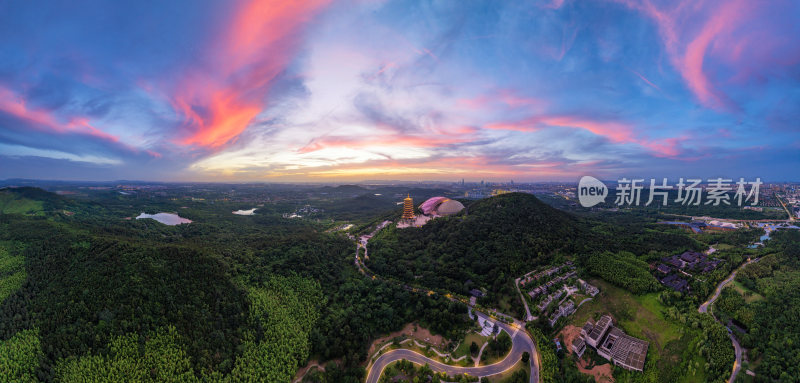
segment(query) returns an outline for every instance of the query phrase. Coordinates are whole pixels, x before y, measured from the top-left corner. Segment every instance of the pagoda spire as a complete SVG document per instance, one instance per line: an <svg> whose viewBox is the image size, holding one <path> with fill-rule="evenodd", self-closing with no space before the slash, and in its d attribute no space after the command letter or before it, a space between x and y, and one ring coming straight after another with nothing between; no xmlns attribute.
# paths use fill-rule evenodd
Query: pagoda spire
<svg viewBox="0 0 800 383"><path fill-rule="evenodd" d="M407 196L404 200L403 212L402 219L405 220L412 220L415 218L413 201L409 194L407 194Z"/></svg>

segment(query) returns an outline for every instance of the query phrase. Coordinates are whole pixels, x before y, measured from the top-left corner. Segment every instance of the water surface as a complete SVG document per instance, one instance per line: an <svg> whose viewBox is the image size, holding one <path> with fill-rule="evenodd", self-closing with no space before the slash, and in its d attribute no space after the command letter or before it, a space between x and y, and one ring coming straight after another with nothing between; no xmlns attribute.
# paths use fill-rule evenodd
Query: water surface
<svg viewBox="0 0 800 383"><path fill-rule="evenodd" d="M182 224L187 224L192 222L191 220L181 217L176 214L172 213L166 213L162 212L155 214L148 214L142 213L135 219L143 219L148 218L153 219L163 224L172 226Z"/></svg>

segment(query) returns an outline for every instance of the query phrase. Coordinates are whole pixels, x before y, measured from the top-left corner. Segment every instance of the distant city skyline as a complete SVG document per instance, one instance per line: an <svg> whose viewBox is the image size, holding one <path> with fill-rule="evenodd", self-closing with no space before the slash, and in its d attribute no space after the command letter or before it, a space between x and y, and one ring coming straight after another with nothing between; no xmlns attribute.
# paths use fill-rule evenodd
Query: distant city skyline
<svg viewBox="0 0 800 383"><path fill-rule="evenodd" d="M575 182L585 174L607 181L628 178L760 178L765 182L800 181L800 7L798 2L611 0L506 2L327 0L288 1L260 0L200 3L183 0L165 3L141 1L47 3L9 2L0 5L0 180L13 178L86 181L273 182L349 183L378 180L461 182Z"/></svg>

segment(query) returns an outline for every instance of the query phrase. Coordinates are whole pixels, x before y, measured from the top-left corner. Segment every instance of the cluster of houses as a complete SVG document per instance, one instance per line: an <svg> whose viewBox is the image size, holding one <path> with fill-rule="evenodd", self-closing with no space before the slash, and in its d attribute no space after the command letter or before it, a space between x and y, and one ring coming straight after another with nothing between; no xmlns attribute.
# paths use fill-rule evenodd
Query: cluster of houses
<svg viewBox="0 0 800 383"><path fill-rule="evenodd" d="M549 319L549 323L551 327L553 327L559 318L568 316L575 312L577 308L575 304L572 300L566 300L560 304L556 310L552 313ZM578 279L579 286L584 292L592 297L596 296L599 292L598 288L581 279ZM564 290L558 289L558 296L554 298L557 299L565 292L570 294L578 290L573 286L564 286ZM540 311L543 311L552 301L553 294L540 303L538 307Z"/></svg>
<svg viewBox="0 0 800 383"><path fill-rule="evenodd" d="M562 288L549 295L540 302L537 306L537 307L541 313L542 312L555 300L559 299L565 294L566 290Z"/></svg>
<svg viewBox="0 0 800 383"><path fill-rule="evenodd" d="M683 277L691 277L690 272L695 272L708 273L716 269L723 261L722 259L710 258L705 254L691 251L687 251L681 254L662 258L660 263L655 267L659 281L666 286L676 291L685 292L689 292L689 282Z"/></svg>
<svg viewBox="0 0 800 383"><path fill-rule="evenodd" d="M543 277L550 276L557 273L562 269L566 267L570 267L574 264L571 260L564 263L564 264L545 270L533 275L529 275L533 272L527 274L520 280L519 285L522 287L531 282L539 279Z"/></svg>
<svg viewBox="0 0 800 383"><path fill-rule="evenodd" d="M612 317L604 314L595 324L589 319L581 330L580 335L572 343L572 349L579 358L584 354L587 345L595 349L599 355L616 365L629 370L643 371L649 343L625 334L621 329L614 327Z"/></svg>
<svg viewBox="0 0 800 383"><path fill-rule="evenodd" d="M573 270L566 274L557 277L539 286L538 286L529 292L528 293L532 300L533 299L542 294L547 292L552 287L570 278L577 276L577 272Z"/></svg>

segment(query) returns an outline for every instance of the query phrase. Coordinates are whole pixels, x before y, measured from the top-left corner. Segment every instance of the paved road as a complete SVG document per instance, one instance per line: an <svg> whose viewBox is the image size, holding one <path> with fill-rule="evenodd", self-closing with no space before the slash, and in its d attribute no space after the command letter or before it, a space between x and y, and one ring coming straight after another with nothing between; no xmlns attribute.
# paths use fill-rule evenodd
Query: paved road
<svg viewBox="0 0 800 383"><path fill-rule="evenodd" d="M747 262L735 270L724 280L718 285L712 297L707 301L700 305L698 309L699 313L707 313L713 304L718 298L723 288L734 279L738 271L739 270L749 264L757 262L761 258L755 258ZM726 327L735 350L735 359L732 373L728 381L730 383L734 382L741 368L742 362L742 348L738 341L733 334L732 330L727 325ZM712 310L711 315L716 319Z"/></svg>
<svg viewBox="0 0 800 383"><path fill-rule="evenodd" d="M506 358L499 362L489 366L469 367L463 367L446 365L426 357L423 355L410 350L400 349L390 351L380 356L370 368L367 377L367 383L377 383L385 367L390 363L404 359L421 364L427 363L434 371L445 372L450 375L467 374L480 377L494 375L503 372L512 367L521 359L522 353L527 351L530 356L530 383L539 383L539 358L533 341L524 329L524 322L520 322L515 319L513 325L506 324L491 318L485 314L473 309L474 314L482 318L497 323L500 329L506 331L512 337L512 348ZM355 264L361 272L369 276L368 270L358 255L359 248L364 248L365 258L369 239L392 221L384 221L370 234L360 237L356 247ZM416 291L417 289L404 286L405 288ZM457 300L448 295L448 299Z"/></svg>
<svg viewBox="0 0 800 383"><path fill-rule="evenodd" d="M530 356L531 371L530 378L530 383L537 383L539 379L538 375L539 367L534 343L525 331L517 324L513 326L492 320L497 323L500 328L510 334L512 338L512 348L508 355L501 361L491 365L475 367L464 367L447 365L436 361L414 351L403 349L396 349L381 355L369 369L366 383L377 383L383 371L388 364L404 359L421 365L428 364L435 372L444 372L452 376L466 373L470 375L480 377L493 375L501 373L511 368L521 359L522 353L527 351ZM485 319L487 315L473 311L479 316Z"/></svg>
<svg viewBox="0 0 800 383"><path fill-rule="evenodd" d="M794 221L795 221L794 215L792 213L787 207L783 200L779 196L775 196L781 204L783 208L788 215L789 219L787 220L791 222Z"/></svg>
<svg viewBox="0 0 800 383"><path fill-rule="evenodd" d="M517 278L514 282L516 288L524 305L525 310L527 316L525 320L528 321L532 321L538 319L532 315L528 305L526 299L520 289L519 284L521 278Z"/></svg>

